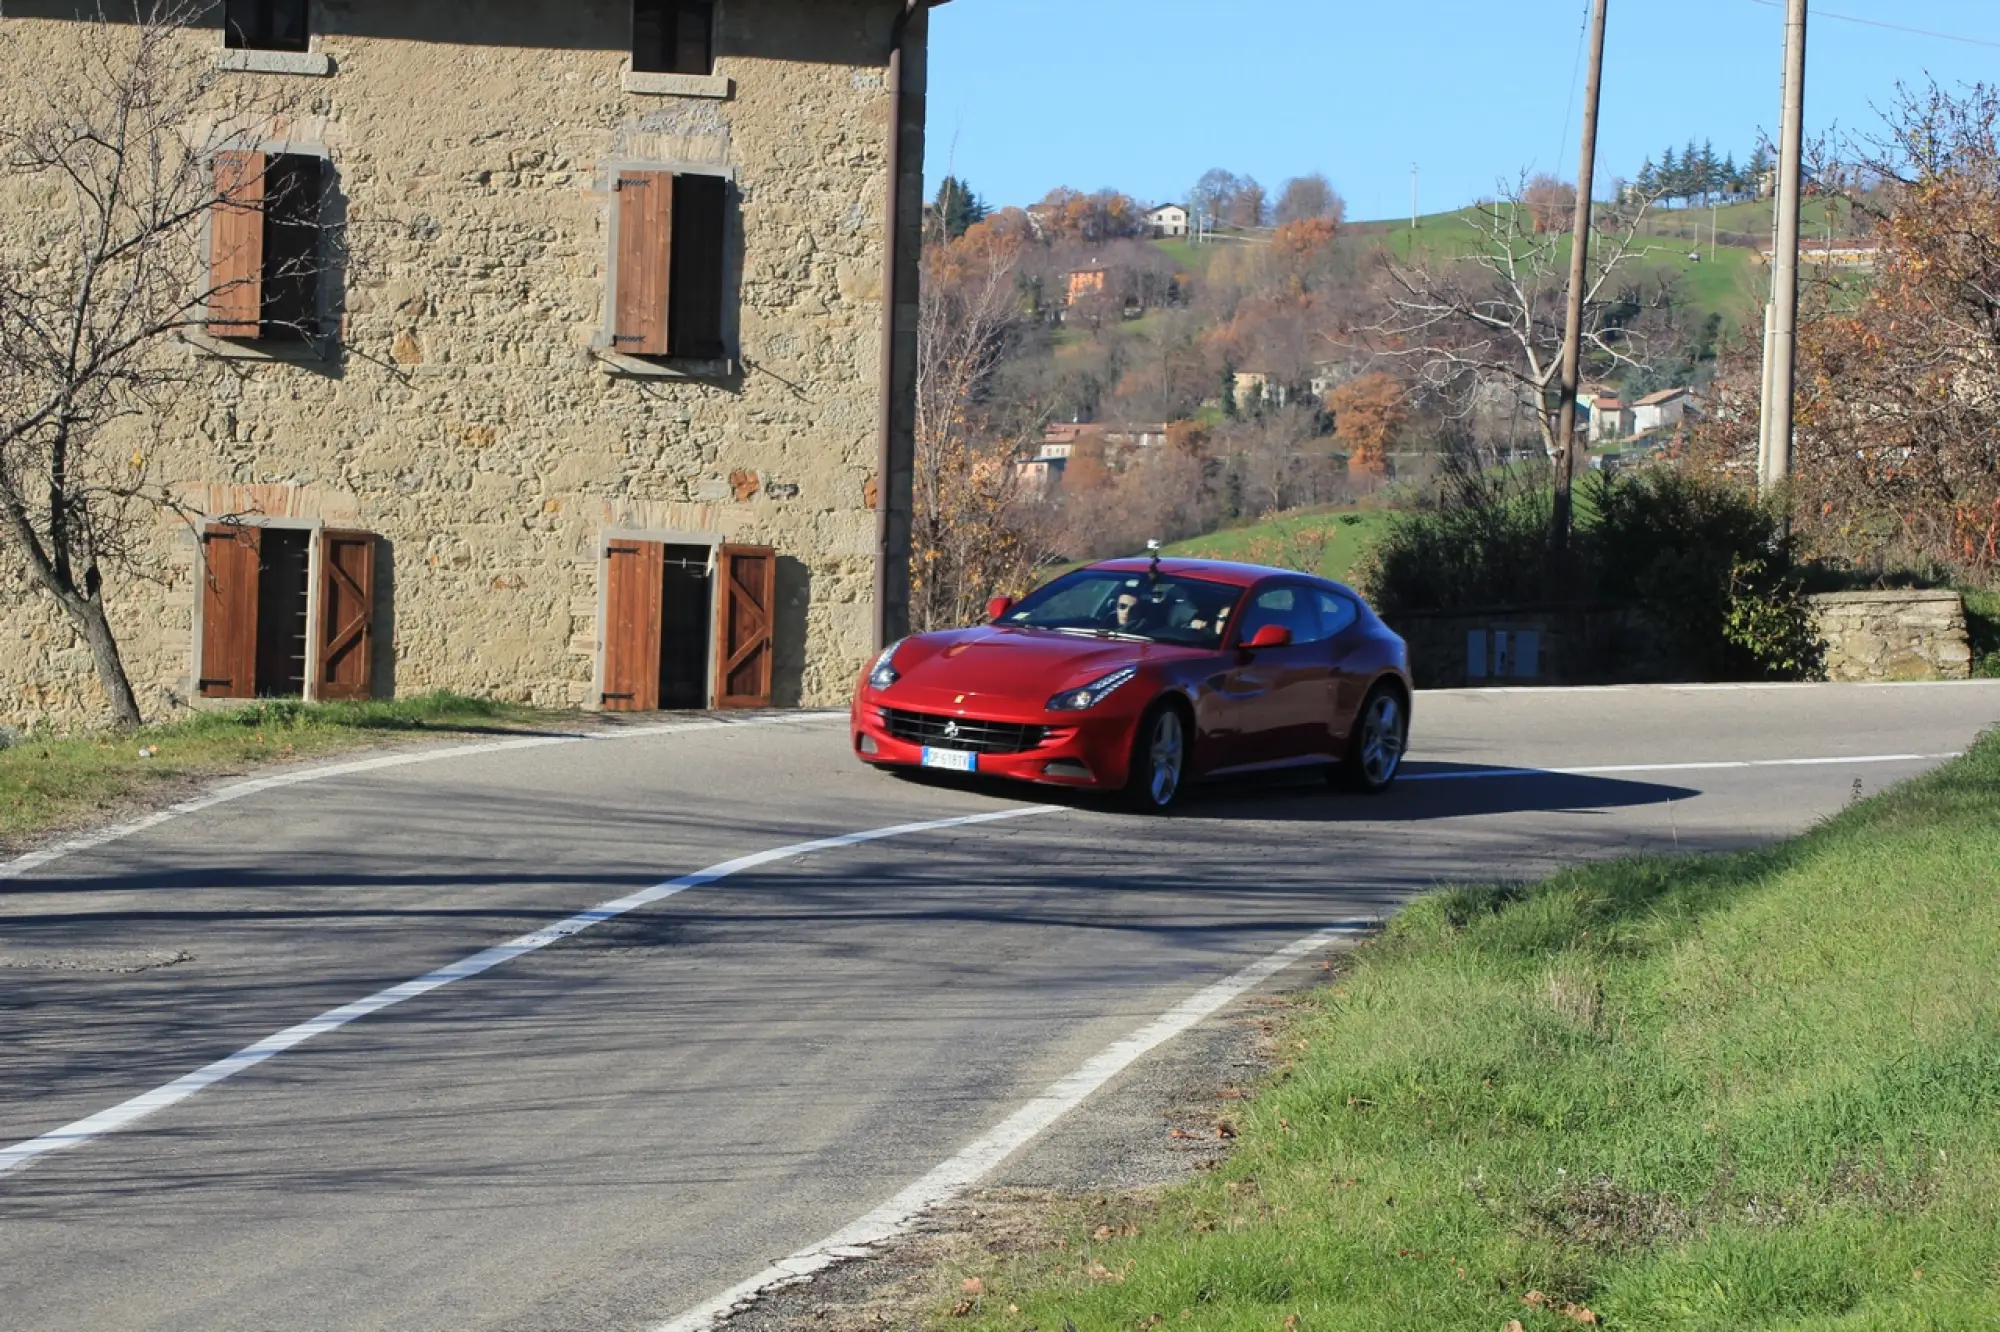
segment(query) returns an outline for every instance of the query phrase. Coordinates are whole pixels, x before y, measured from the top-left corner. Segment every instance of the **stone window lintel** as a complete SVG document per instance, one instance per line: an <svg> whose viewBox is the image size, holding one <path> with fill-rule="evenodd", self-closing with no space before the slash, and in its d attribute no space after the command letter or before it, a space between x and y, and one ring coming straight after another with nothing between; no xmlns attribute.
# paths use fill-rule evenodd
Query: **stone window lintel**
<svg viewBox="0 0 2000 1332"><path fill-rule="evenodd" d="M653 96L684 96L727 100L733 98L734 90L733 80L723 75L705 75L640 72L632 70L629 59L622 73L622 88L629 93Z"/></svg>
<svg viewBox="0 0 2000 1332"><path fill-rule="evenodd" d="M217 68L226 72L277 74L311 77L329 77L334 72L331 56L319 51L298 52L223 48L217 51Z"/></svg>

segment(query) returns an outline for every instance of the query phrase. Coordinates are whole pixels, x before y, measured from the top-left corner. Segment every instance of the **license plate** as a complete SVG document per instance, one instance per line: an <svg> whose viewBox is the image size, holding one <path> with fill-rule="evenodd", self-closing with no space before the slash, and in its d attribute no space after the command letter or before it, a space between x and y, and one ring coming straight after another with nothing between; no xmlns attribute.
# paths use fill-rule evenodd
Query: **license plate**
<svg viewBox="0 0 2000 1332"><path fill-rule="evenodd" d="M977 754L973 752L925 747L922 751L921 764L925 767L967 773L977 772Z"/></svg>

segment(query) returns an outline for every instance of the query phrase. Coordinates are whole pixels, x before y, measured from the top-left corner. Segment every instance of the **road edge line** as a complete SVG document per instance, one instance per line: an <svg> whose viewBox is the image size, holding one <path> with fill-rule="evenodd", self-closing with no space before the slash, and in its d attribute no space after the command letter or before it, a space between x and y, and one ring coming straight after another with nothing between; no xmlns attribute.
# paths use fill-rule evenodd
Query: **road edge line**
<svg viewBox="0 0 2000 1332"><path fill-rule="evenodd" d="M766 1294L801 1283L845 1261L868 1257L881 1245L904 1234L922 1214L958 1196L1145 1055L1178 1036L1322 946L1379 929L1379 920L1337 922L1279 949L1238 972L1197 992L1143 1027L1112 1044L1025 1103L1006 1118L876 1208L807 1249L799 1251L671 1319L653 1326L648 1332L704 1332L755 1305Z"/></svg>
<svg viewBox="0 0 2000 1332"><path fill-rule="evenodd" d="M184 816L272 790L368 772L525 749L617 739L631 739L749 727L798 724L846 715L836 711L813 711L769 717L668 723L594 732L565 732L436 747L331 763L227 783L145 815L14 857L0 865L0 881L14 879L74 854L102 847Z"/></svg>

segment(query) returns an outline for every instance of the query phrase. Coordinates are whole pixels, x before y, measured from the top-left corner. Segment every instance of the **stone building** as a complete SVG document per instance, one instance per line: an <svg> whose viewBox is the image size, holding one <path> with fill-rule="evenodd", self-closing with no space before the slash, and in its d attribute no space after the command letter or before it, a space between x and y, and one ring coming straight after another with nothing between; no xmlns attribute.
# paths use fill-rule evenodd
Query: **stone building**
<svg viewBox="0 0 2000 1332"><path fill-rule="evenodd" d="M388 696L445 688L553 706L625 708L832 704L905 617L916 282L928 0L225 0L209 27L188 31L232 82L289 89L294 111L215 153L216 177L291 203L216 212L207 236L221 294L183 350L201 373L150 431L158 468L187 509L157 531L157 581L121 580L107 598L129 672L149 717L207 698ZM0 547L0 723L80 722L103 714L85 647ZM0 60L56 59L76 35L78 0L8 0ZM325 247L306 282L277 263L302 245Z"/></svg>

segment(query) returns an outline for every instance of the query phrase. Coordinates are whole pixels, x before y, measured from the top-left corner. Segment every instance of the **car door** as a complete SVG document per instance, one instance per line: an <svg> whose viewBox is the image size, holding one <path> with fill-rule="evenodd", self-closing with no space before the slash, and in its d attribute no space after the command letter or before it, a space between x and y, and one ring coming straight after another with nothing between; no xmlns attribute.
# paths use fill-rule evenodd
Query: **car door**
<svg viewBox="0 0 2000 1332"><path fill-rule="evenodd" d="M1363 632L1359 606L1349 595L1329 589L1314 589L1321 617L1321 631L1329 648L1330 670L1328 708L1331 745L1335 753L1345 752L1347 736L1366 689L1372 679L1372 666L1366 658L1369 645Z"/></svg>
<svg viewBox="0 0 2000 1332"><path fill-rule="evenodd" d="M1274 766L1332 756L1332 660L1315 589L1288 581L1260 586L1251 593L1235 631L1235 647L1217 682L1219 725L1211 729L1218 750L1216 770ZM1293 642L1287 646L1251 650L1243 647L1264 625L1278 624L1292 632Z"/></svg>

